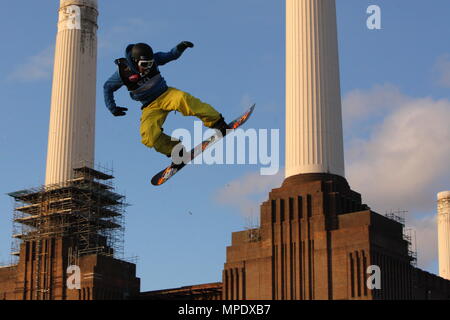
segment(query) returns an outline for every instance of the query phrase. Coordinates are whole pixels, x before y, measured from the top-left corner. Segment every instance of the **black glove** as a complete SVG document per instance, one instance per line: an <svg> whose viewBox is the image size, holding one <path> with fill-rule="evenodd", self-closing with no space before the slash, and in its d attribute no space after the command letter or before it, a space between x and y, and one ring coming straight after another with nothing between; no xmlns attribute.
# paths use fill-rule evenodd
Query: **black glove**
<svg viewBox="0 0 450 320"><path fill-rule="evenodd" d="M195 45L191 42L187 41L184 41L180 43L177 46L177 50L181 53L182 53L188 48L193 48L194 46Z"/></svg>
<svg viewBox="0 0 450 320"><path fill-rule="evenodd" d="M126 111L128 111L128 109L126 108L120 107L116 107L111 111L113 115L117 117L118 116L124 116L126 115Z"/></svg>

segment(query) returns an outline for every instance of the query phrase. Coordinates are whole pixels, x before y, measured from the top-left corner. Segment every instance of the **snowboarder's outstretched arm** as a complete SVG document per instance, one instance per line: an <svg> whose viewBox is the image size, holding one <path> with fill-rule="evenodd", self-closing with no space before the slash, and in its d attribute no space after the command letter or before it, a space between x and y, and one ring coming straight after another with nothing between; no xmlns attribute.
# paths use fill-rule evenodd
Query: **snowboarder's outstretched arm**
<svg viewBox="0 0 450 320"><path fill-rule="evenodd" d="M121 116L125 115L126 108L122 108L117 106L114 98L114 92L121 88L124 85L122 81L118 71L117 71L105 82L104 87L104 95L105 103L107 107L113 115L117 116Z"/></svg>
<svg viewBox="0 0 450 320"><path fill-rule="evenodd" d="M188 41L184 41L180 43L170 51L168 52L156 52L154 56L156 64L161 66L171 61L178 59L187 48L191 48L194 47L193 43L192 43Z"/></svg>

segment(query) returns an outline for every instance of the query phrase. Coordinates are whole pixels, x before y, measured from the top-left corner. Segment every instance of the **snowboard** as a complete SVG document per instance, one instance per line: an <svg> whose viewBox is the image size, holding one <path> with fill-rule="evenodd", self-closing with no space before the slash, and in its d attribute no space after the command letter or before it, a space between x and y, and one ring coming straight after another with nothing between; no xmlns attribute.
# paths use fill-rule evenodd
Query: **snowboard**
<svg viewBox="0 0 450 320"><path fill-rule="evenodd" d="M156 186L160 186L166 182L195 158L202 153L209 147L226 136L224 136L220 133L216 133L195 147L189 152L190 156L189 155L188 161L183 162L177 165L173 163L158 173L153 177L151 181L152 185ZM256 105L254 103L245 113L230 123L229 122L228 127L227 134L238 128L244 124L252 114L254 110Z"/></svg>

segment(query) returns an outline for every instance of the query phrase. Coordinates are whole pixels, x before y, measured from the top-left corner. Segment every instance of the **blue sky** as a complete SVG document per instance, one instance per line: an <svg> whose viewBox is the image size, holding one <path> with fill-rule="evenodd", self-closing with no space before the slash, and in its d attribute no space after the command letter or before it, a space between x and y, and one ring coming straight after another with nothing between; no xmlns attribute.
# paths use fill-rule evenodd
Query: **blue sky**
<svg viewBox="0 0 450 320"><path fill-rule="evenodd" d="M281 129L280 140L284 142L284 35L285 11L284 0L244 0L236 1L200 0L134 1L100 0L96 138L96 162L114 168L118 190L126 194L129 204L126 221L126 256L139 255L138 275L142 280L142 291L220 281L227 246L231 244L231 233L245 228L250 213L257 214L259 203L267 198L267 192L282 180L282 173L275 177L260 177L258 165L232 166L192 166L182 172L166 185L156 188L150 186L149 179L167 164L167 159L141 145L139 134L140 108L129 99L124 89L117 96L117 103L130 109L126 118L113 118L103 104L102 85L115 69L113 60L121 56L127 43L149 42L157 52L168 50L184 39L194 42L195 48L187 51L180 59L160 68L169 85L186 91L213 105L228 119L236 117L253 101L259 107L247 125L256 128ZM431 5L422 0L337 0L347 177L354 190L362 193L364 201L379 213L398 208L408 210L410 225L417 229L419 248L419 266L437 273L434 212L437 192L450 188L450 161L449 138L450 107L449 96L450 80L449 3L445 0L434 0ZM56 31L58 1L27 1L9 3L9 9L0 12L3 48L0 61L0 87L3 114L0 120L0 260L8 261L13 203L5 193L44 184L51 88L52 60ZM382 30L371 31L366 28L366 8L372 4L380 5L382 12ZM171 114L166 123L166 133L178 128L193 128L193 119ZM281 142L281 163L284 162L284 146Z"/></svg>

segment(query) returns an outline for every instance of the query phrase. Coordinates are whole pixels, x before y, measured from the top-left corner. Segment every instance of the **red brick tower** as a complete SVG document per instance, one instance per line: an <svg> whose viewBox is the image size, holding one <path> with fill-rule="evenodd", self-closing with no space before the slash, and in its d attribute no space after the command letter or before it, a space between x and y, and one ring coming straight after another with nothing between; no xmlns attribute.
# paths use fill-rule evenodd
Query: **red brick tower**
<svg viewBox="0 0 450 320"><path fill-rule="evenodd" d="M256 230L233 233L232 246L227 248L227 259L223 276L224 289L223 294L224 299L273 299L288 300L337 299L412 298L411 258L408 253L408 243L403 238L403 226L399 223L377 214L361 203L361 196L350 189L345 179L336 175L324 174L305 174L286 179L282 187L271 191L268 200L261 205L261 228ZM396 277L395 290L370 290L366 283L370 274L366 271L370 265L378 265L381 269L381 287L386 289L394 283L389 280L392 274Z"/></svg>

